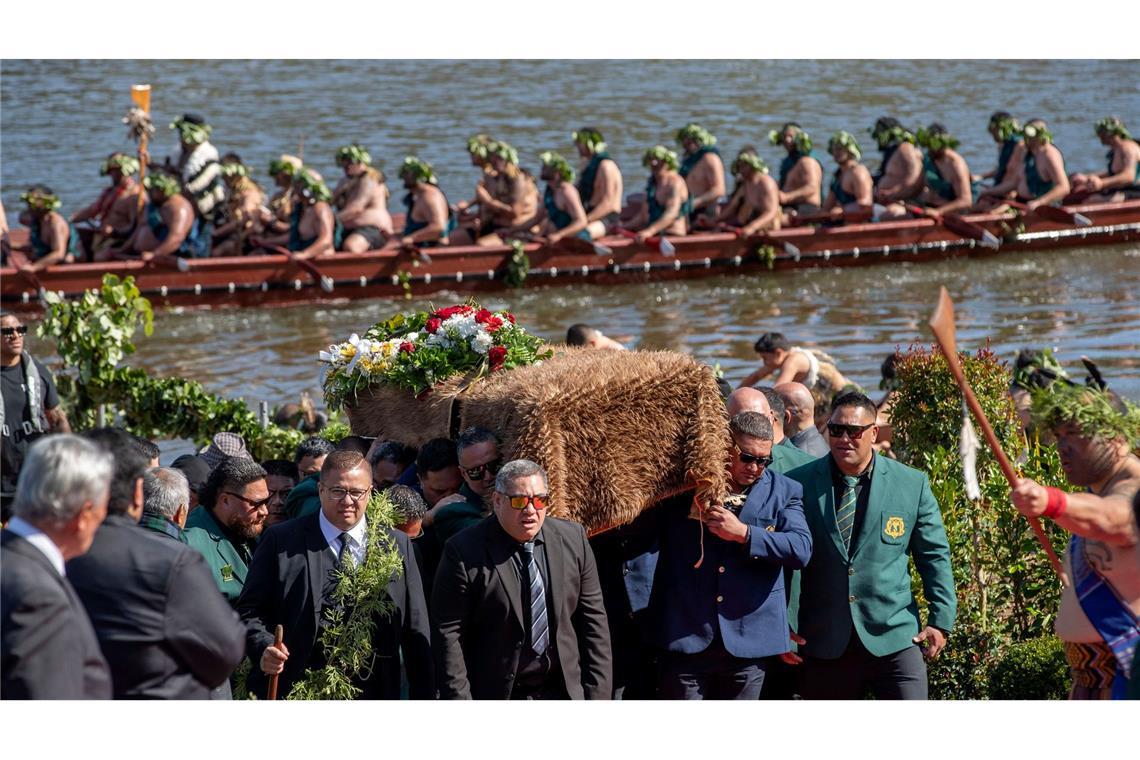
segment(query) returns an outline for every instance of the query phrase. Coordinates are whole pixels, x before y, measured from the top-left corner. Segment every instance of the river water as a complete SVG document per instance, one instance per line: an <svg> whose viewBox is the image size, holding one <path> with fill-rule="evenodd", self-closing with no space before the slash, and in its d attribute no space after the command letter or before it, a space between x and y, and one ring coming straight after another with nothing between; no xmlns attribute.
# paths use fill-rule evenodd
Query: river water
<svg viewBox="0 0 1140 760"><path fill-rule="evenodd" d="M132 149L118 120L127 109L131 83L150 82L157 133L152 156L177 153L167 122L184 111L201 112L214 126L213 142L223 151L235 150L261 174L270 157L302 148L309 163L332 177L335 147L354 140L365 143L382 166L391 171L410 152L432 162L451 201L468 196L476 177L463 149L468 135L485 131L513 143L531 168L544 148L573 154L568 132L582 125L598 125L626 173L626 192L640 191L645 179L639 153L693 119L715 132L726 155L751 142L773 166L783 152L767 144L766 131L794 118L822 144L833 130L846 127L860 139L872 168L878 159L865 129L880 115L891 114L913 127L938 119L962 140L961 152L976 172L991 169L997 151L983 129L991 111L1001 108L1023 118L1046 117L1071 170L1100 170L1105 149L1092 136L1092 122L1111 113L1140 128L1140 64L1134 61L619 61L206 61L5 61L0 82L0 190L12 224L21 188L44 181L61 193L67 213L99 192L98 162L113 149ZM487 306L510 309L538 336L560 341L568 325L582 320L635 348L676 349L721 366L734 381L755 367L750 345L762 331L784 331L795 343L820 347L835 357L845 375L869 388L877 387L879 363L893 348L931 340L925 325L943 283L957 302L960 346L971 350L987 341L1005 358L1025 346L1054 346L1063 364L1079 374L1082 353L1096 360L1115 389L1140 399L1140 246L1132 245L914 265L894 263L851 269L810 270L606 288L571 285L488 296ZM318 389L317 350L403 308L423 308L424 302L371 301L277 309L165 312L157 315L155 337L141 340L132 361L157 373L199 378L214 392L277 404Z"/></svg>

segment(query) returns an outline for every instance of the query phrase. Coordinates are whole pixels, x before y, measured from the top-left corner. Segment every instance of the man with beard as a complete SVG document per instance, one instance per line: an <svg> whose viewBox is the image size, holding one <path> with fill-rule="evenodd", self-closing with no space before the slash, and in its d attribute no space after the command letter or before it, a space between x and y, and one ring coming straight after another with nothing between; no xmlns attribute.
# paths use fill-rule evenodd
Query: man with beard
<svg viewBox="0 0 1140 760"><path fill-rule="evenodd" d="M354 253L379 249L394 232L392 219L388 211L389 194L383 173L372 165L371 154L360 144L351 144L339 148L335 157L345 176L337 185L333 192L333 203L338 207L337 216L344 229L341 250Z"/></svg>
<svg viewBox="0 0 1140 760"><path fill-rule="evenodd" d="M1041 485L1028 478L1020 480L1010 497L1018 510L1028 517L1048 517L1073 536L1065 555L1065 569L1071 583L1062 587L1060 606L1055 625L1057 635L1063 642L1073 676L1072 699L1124 699L1129 679L1136 680L1135 653L1140 637L1140 535L1130 507L1140 488L1140 460L1129 450L1140 441L1140 411L1103 391L1055 382L1049 389L1036 392L1033 405L1035 423L1055 433L1061 465L1069 482L1084 492L1068 493Z"/></svg>
<svg viewBox="0 0 1140 760"><path fill-rule="evenodd" d="M880 167L874 178L874 201L889 207L889 211L884 213L883 218L901 218L907 215L902 203L915 198L924 188L923 161L921 153L915 145L915 135L905 128L894 117L881 117L870 131L882 154Z"/></svg>
<svg viewBox="0 0 1140 760"><path fill-rule="evenodd" d="M622 205L623 181L619 166L608 154L603 136L597 128L584 127L572 133L572 139L583 162L576 185L583 206L586 210L591 238L598 239L617 226Z"/></svg>
<svg viewBox="0 0 1140 760"><path fill-rule="evenodd" d="M789 121L779 131L773 130L769 133L769 140L774 145L782 145L788 155L781 161L778 175L779 203L785 210L799 214L806 214L818 212L822 202L822 165L812 152L812 141L809 134L798 124Z"/></svg>
<svg viewBox="0 0 1140 760"><path fill-rule="evenodd" d="M95 254L107 247L122 244L129 236L134 226L138 205L139 184L131 177L138 172L140 167L138 159L127 154L118 152L111 154L102 164L100 174L109 178L111 185L104 189L93 203L71 216L71 223L89 222L93 226L94 232L89 247L89 252Z"/></svg>
<svg viewBox="0 0 1140 760"><path fill-rule="evenodd" d="M185 541L203 554L219 589L231 604L235 604L245 582L256 541L262 531L268 514L269 494L265 470L253 460L229 457L216 466L199 496L200 504L188 517L185 528Z"/></svg>
<svg viewBox="0 0 1140 760"><path fill-rule="evenodd" d="M660 144L646 151L643 157L642 165L652 170L647 185L645 203L639 209L636 216L630 223L631 228L640 228L636 238L637 242L642 243L648 238L659 234L684 235L689 231L689 209L691 198L689 186L678 170L677 154ZM713 155L715 159L719 162L719 156Z"/></svg>
<svg viewBox="0 0 1140 760"><path fill-rule="evenodd" d="M715 147L716 137L698 124L690 123L676 133L676 141L684 149L684 157L677 171L687 185L689 201L688 212L690 226L701 217L707 217L709 221L716 218L719 200L726 195L725 167L719 152Z"/></svg>
<svg viewBox="0 0 1140 760"><path fill-rule="evenodd" d="M449 236L456 226L456 220L451 214L446 197L438 185L438 180L431 166L417 157L407 156L400 168L399 175L407 192L403 200L406 210L405 225L400 242L402 246L429 247L450 244Z"/></svg>

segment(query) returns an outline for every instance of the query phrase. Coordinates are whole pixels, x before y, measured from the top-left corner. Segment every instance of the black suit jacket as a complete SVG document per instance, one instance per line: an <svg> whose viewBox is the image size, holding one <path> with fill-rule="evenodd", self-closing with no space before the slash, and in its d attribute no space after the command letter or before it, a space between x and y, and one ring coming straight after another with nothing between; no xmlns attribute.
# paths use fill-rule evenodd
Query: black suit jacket
<svg viewBox="0 0 1140 760"><path fill-rule="evenodd" d="M264 649L273 644L276 624L284 625L284 643L290 654L278 683L278 694L283 698L302 675L317 642L323 567L321 553L330 551L320 528L318 512L278 524L265 532L255 551L237 609L247 627L246 647L253 666L248 682L251 692L264 699L268 679L259 667ZM412 699L432 699L435 693L428 614L418 565L406 534L386 528L403 559L403 572L389 582L387 590L396 608L390 618L379 618L375 637L377 657L364 696L391 699L400 698L400 653L402 649Z"/></svg>
<svg viewBox="0 0 1140 760"><path fill-rule="evenodd" d="M111 699L110 674L90 622L71 585L39 550L22 537L5 529L0 536L0 691L0 699Z"/></svg>
<svg viewBox="0 0 1140 760"><path fill-rule="evenodd" d="M201 553L175 539L143 528L126 515L109 515L97 531L89 552L68 562L67 573L92 622L102 650L110 666L114 698L187 699L208 699L210 690L226 681L244 655L245 628L217 587Z"/></svg>
<svg viewBox="0 0 1140 760"><path fill-rule="evenodd" d="M518 546L492 515L448 540L431 595L442 699L507 699L512 691L524 637L521 585L513 563ZM552 604L551 630L568 695L575 699L610 699L612 694L612 658L610 636L595 560L582 525L547 517L542 528L549 574L548 592Z"/></svg>

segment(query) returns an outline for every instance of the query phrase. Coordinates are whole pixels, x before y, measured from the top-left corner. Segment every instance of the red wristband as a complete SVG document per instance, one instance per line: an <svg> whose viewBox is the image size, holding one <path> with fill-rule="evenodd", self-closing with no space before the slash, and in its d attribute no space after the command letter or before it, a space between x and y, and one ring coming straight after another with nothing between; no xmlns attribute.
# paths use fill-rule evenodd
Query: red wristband
<svg viewBox="0 0 1140 760"><path fill-rule="evenodd" d="M1043 515L1051 519L1055 519L1063 514L1067 508L1067 497L1065 493L1058 488L1050 487L1045 488L1048 497L1047 504Z"/></svg>

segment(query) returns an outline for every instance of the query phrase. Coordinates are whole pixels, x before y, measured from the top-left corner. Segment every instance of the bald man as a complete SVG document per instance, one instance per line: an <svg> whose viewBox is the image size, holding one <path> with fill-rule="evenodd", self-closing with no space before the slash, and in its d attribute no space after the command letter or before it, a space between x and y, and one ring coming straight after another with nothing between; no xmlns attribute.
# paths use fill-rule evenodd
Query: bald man
<svg viewBox="0 0 1140 760"><path fill-rule="evenodd" d="M768 466L773 472L784 474L816 458L796 448L784 435L783 424L783 409L778 414L773 411L770 400L764 392L755 388L744 387L737 389L730 394L726 402L726 410L730 418L739 412L748 411L763 414L771 420L773 429L772 463Z"/></svg>
<svg viewBox="0 0 1140 760"><path fill-rule="evenodd" d="M814 399L809 389L803 384L796 382L776 384L774 389L783 401L785 406L785 427L784 432L794 446L816 458L827 455L830 450L826 441L814 425Z"/></svg>

